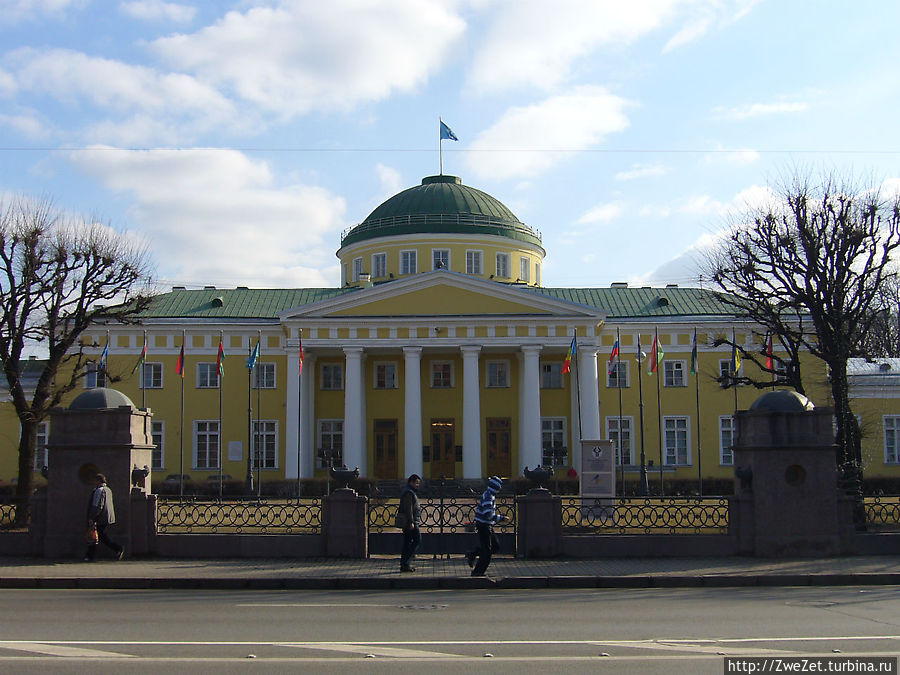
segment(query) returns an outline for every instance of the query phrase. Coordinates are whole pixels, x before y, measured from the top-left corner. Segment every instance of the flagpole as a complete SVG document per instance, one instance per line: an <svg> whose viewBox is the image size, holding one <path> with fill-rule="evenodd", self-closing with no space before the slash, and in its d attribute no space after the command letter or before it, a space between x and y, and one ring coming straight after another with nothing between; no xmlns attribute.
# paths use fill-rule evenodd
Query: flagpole
<svg viewBox="0 0 900 675"><path fill-rule="evenodd" d="M621 349L619 328L617 326L616 339L616 344L618 348L616 355L616 364L618 396L619 413L618 428L620 470L622 485L621 495L624 496L625 492L625 479L624 450L622 441L623 433L623 414L622 383L620 378L621 372Z"/></svg>
<svg viewBox="0 0 900 675"><path fill-rule="evenodd" d="M738 410L738 395L737 393L738 377L737 352L735 328L733 326L732 345L732 350L733 350L731 362L732 372L733 395L734 401L734 413L736 417Z"/></svg>
<svg viewBox="0 0 900 675"><path fill-rule="evenodd" d="M248 414L247 418L248 446L245 485L245 491L247 495L252 495L254 487L253 482L252 457L253 450L252 433L252 375L255 364L252 363L253 354L252 345L252 338L248 338Z"/></svg>
<svg viewBox="0 0 900 675"><path fill-rule="evenodd" d="M219 387L219 418L217 452L217 458L219 473L219 487L218 492L219 500L221 501L223 494L222 450L223 428L223 366L220 365L217 374ZM220 331L220 349L223 343L223 331ZM217 357L221 355L217 352ZM219 362L221 364L221 360L217 359Z"/></svg>
<svg viewBox="0 0 900 675"><path fill-rule="evenodd" d="M299 502L301 494L301 456L302 436L304 432L299 423L302 419L303 399L302 371L303 365L302 328L298 328L299 347L298 350L299 354L298 393L298 426L297 449L297 497ZM312 463L315 464L315 458Z"/></svg>
<svg viewBox="0 0 900 675"><path fill-rule="evenodd" d="M146 352L147 338L147 333L145 329L143 332L143 336L142 357L141 355L142 362L139 369L139 379L141 387L141 408L146 410L146 388L144 380L144 366L143 359Z"/></svg>
<svg viewBox="0 0 900 675"><path fill-rule="evenodd" d="M698 478L698 486L699 496L703 496L702 483L702 469L701 464L702 460L701 443L700 402L699 375L699 356L697 355L695 366L695 382L697 430L697 456ZM697 331L695 327L693 341L692 358L693 360L693 353L697 348Z"/></svg>
<svg viewBox="0 0 900 675"><path fill-rule="evenodd" d="M659 451L659 467L660 489L660 496L664 496L663 463L664 432L662 423L661 404L660 367L659 356L658 326L655 329L654 352L652 356L656 363L657 402L658 406Z"/></svg>
<svg viewBox="0 0 900 675"><path fill-rule="evenodd" d="M640 334L638 331L637 338L638 381L639 387L639 418L640 440L640 490L641 496L649 496L649 488L646 463L645 450L644 421L644 408L642 392L642 380L643 376L642 365L642 356L640 338Z"/></svg>
<svg viewBox="0 0 900 675"><path fill-rule="evenodd" d="M440 175L443 175L442 164L442 134L439 133L439 161ZM439 116L439 128L440 130L440 125L442 122L442 120Z"/></svg>
<svg viewBox="0 0 900 675"><path fill-rule="evenodd" d="M259 376L260 372L258 363L257 368L257 384L257 412L256 441L259 447L254 454L257 476L256 475L257 487L257 495L258 501L261 497L261 469L264 437L262 436L261 419L261 395L262 383ZM258 343L260 346L260 357L261 355L261 330L258 330Z"/></svg>
<svg viewBox="0 0 900 675"><path fill-rule="evenodd" d="M578 373L577 342L577 330L573 332L573 343L575 347L572 354L572 358L574 362L575 370L575 379L576 395L579 435L579 444L583 439L582 420L580 394L579 377Z"/></svg>
<svg viewBox="0 0 900 675"><path fill-rule="evenodd" d="M180 377L181 381L180 410L180 461L179 484L179 500L183 500L184 464L184 456L183 452L184 446L184 361L182 357ZM183 329L181 354L184 354L185 346L185 332Z"/></svg>

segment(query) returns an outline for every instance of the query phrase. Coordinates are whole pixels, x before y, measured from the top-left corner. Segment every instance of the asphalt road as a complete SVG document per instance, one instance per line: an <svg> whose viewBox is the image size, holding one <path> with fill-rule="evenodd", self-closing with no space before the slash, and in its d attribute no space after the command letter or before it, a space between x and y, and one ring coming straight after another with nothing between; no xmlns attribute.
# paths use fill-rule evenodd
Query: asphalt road
<svg viewBox="0 0 900 675"><path fill-rule="evenodd" d="M221 673L272 672L457 673L477 668L479 672L559 673L724 673L724 656L843 656L900 654L900 587L859 587L702 589L430 591L355 591L301 592L0 590L0 672L112 673L116 672Z"/></svg>

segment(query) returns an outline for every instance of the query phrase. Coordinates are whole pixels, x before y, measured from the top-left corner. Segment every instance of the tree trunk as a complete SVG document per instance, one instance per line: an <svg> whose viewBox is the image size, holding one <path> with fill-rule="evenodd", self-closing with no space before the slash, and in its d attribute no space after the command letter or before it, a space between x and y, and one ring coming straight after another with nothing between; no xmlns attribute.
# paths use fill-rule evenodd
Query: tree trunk
<svg viewBox="0 0 900 675"><path fill-rule="evenodd" d="M25 527L28 523L29 506L34 484L33 470L34 456L38 424L32 421L20 421L20 430L18 477L16 488L15 499L16 508L14 526L19 527Z"/></svg>
<svg viewBox="0 0 900 675"><path fill-rule="evenodd" d="M865 507L862 490L861 434L858 421L852 411L849 396L849 386L846 367L846 361L831 368L831 384L837 430L839 487L854 498L854 521L858 529L865 529Z"/></svg>

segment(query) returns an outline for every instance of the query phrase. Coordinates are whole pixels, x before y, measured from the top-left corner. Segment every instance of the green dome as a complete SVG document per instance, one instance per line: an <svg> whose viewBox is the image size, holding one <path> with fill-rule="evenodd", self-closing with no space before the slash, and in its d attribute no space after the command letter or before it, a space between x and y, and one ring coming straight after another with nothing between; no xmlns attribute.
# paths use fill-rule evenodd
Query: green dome
<svg viewBox="0 0 900 675"><path fill-rule="evenodd" d="M421 185L403 191L383 202L360 224L347 231L342 237L341 246L379 237L423 233L455 233L503 236L541 246L540 233L525 225L501 202L484 192L464 185L459 177L446 175L424 177Z"/></svg>

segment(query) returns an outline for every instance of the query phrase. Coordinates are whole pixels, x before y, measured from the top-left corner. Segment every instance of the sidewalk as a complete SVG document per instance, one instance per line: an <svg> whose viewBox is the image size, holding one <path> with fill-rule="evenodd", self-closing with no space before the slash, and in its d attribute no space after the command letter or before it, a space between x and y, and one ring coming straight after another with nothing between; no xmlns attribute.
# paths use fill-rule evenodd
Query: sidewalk
<svg viewBox="0 0 900 675"><path fill-rule="evenodd" d="M495 556L485 578L472 578L464 557L436 558L429 555L416 558L416 572L400 574L397 556L374 556L366 560L346 559L142 559L88 563L79 561L49 561L38 558L0 558L0 588L163 589L372 589L551 588L620 588L855 585L900 585L900 556L867 556L805 559L721 558L645 558L578 560L567 559L535 560Z"/></svg>

